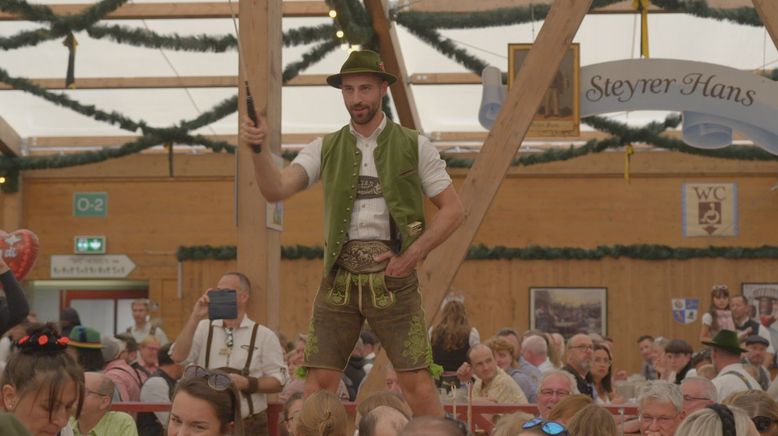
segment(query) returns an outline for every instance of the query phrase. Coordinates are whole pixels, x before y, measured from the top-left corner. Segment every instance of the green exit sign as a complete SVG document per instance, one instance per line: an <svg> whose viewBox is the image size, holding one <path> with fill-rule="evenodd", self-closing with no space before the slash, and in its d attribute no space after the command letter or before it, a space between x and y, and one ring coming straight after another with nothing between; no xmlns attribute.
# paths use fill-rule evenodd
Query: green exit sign
<svg viewBox="0 0 778 436"><path fill-rule="evenodd" d="M76 236L74 239L74 254L106 254L106 240L105 236Z"/></svg>
<svg viewBox="0 0 778 436"><path fill-rule="evenodd" d="M73 199L73 215L78 217L82 216L101 217L107 216L108 208L108 192L75 192Z"/></svg>

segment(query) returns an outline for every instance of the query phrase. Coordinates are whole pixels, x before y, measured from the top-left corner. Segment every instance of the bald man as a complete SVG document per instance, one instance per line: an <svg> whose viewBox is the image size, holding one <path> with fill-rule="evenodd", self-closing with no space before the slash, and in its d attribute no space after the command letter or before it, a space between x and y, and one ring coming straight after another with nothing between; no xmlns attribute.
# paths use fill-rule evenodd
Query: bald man
<svg viewBox="0 0 778 436"><path fill-rule="evenodd" d="M138 435L135 423L131 416L126 413L110 411L115 387L113 381L103 374L95 372L85 372L85 392L84 401L80 417L76 420L74 416L70 418L69 424L74 436L86 435L91 436L111 436L115 435L134 436Z"/></svg>

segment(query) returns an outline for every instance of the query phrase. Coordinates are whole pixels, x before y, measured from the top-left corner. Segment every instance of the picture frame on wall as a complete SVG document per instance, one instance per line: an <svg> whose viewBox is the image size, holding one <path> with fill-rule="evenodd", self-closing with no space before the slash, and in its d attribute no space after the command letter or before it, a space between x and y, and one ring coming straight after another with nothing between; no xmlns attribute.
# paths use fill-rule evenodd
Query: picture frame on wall
<svg viewBox="0 0 778 436"><path fill-rule="evenodd" d="M543 98L527 133L527 137L533 138L556 137L578 137L580 133L580 44L572 43L566 51L559 68ZM531 43L510 43L508 47L508 90L512 87L520 70L532 47Z"/></svg>
<svg viewBox="0 0 778 436"><path fill-rule="evenodd" d="M771 342L778 343L778 311L778 283L747 283L745 282L741 284L741 294L747 298L751 311L751 318L755 320L767 328L771 338Z"/></svg>
<svg viewBox="0 0 778 436"><path fill-rule="evenodd" d="M607 336L607 288L603 287L530 287L529 291L530 300L529 309L530 329L537 329L552 333L560 333L567 339L580 332L596 333L602 336Z"/></svg>

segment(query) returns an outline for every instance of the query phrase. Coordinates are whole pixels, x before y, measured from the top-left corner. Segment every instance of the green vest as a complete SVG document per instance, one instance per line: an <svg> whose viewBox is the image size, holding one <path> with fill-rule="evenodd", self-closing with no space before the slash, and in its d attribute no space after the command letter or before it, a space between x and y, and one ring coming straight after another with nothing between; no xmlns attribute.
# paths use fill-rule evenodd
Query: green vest
<svg viewBox="0 0 778 436"><path fill-rule="evenodd" d="M398 125L387 118L385 127L378 137L374 157L379 180L388 209L399 233L401 241L401 252L403 252L420 236L424 229L423 191L420 176L418 172L418 132ZM329 274L346 240L355 199L362 156L356 145L356 139L350 130L349 124L338 131L327 135L323 139L321 158L321 176L324 192L324 229L325 233L324 274Z"/></svg>

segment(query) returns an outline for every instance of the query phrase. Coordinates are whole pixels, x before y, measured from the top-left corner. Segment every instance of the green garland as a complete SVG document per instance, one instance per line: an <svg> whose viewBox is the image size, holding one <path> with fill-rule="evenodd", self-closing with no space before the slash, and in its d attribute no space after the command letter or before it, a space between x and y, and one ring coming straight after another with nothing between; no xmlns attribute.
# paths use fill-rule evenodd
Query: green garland
<svg viewBox="0 0 778 436"><path fill-rule="evenodd" d="M326 4L332 9L336 11L337 15L334 20L344 33L344 39L353 44L358 44L365 47L374 46L375 33L368 15L365 9L358 0L326 0Z"/></svg>
<svg viewBox="0 0 778 436"><path fill-rule="evenodd" d="M419 12L409 11L393 13L397 23L409 28L452 29L465 29L515 25L544 20L550 9L550 4L540 4L527 7L506 8L482 11L460 12ZM762 23L755 8L722 9L709 7L706 0L651 0L652 3L668 11L688 14L703 18L731 21L740 24L761 27ZM603 8L621 0L595 0L591 8Z"/></svg>
<svg viewBox="0 0 778 436"><path fill-rule="evenodd" d="M733 9L725 9L711 8L706 0L651 0L652 3L668 11L684 13L696 16L701 18L705 18L730 21L739 24L753 26L762 26L763 24L757 12L754 8L750 8L746 7Z"/></svg>
<svg viewBox="0 0 778 436"><path fill-rule="evenodd" d="M675 247L651 244L599 246L595 248L555 247L546 247L534 245L523 247L488 246L479 244L470 247L465 260L600 260L606 258L627 258L639 260L686 260L696 258L757 259L778 259L778 247L765 245L760 247L733 247L711 246L703 248ZM236 246L219 246L199 245L201 246L179 247L176 254L178 262L197 260L235 260L237 256ZM286 260L309 259L323 259L323 251L321 247L296 245L281 247L281 258Z"/></svg>
<svg viewBox="0 0 778 436"><path fill-rule="evenodd" d="M151 48L161 48L185 51L208 52L223 52L235 49L237 45L237 40L233 34L215 37L210 35L182 36L176 33L169 35L162 35L146 29L129 27L117 25L96 25L87 30L88 35L96 39L108 38L118 43ZM335 31L333 24L323 24L318 26L309 26L289 30L282 35L283 44L287 47L308 44L326 39L333 39Z"/></svg>
<svg viewBox="0 0 778 436"><path fill-rule="evenodd" d="M287 65L282 74L283 83L287 82L298 75L302 71L321 60L324 56L335 49L339 46L339 40L332 38L313 47L308 53L304 54L301 60Z"/></svg>

